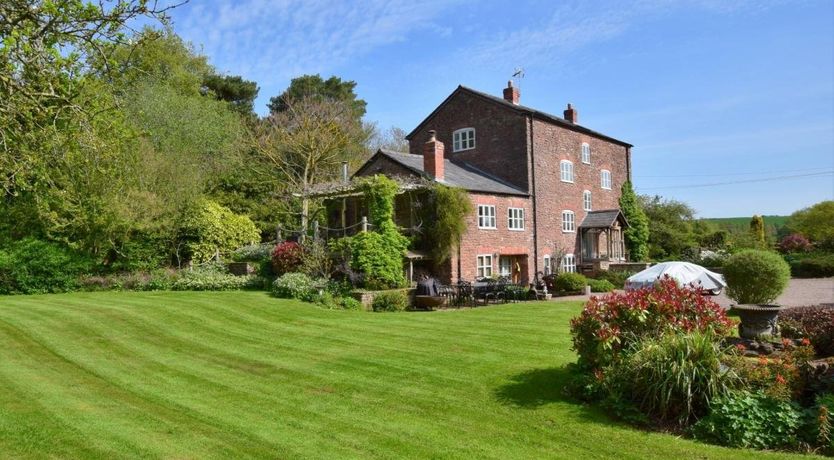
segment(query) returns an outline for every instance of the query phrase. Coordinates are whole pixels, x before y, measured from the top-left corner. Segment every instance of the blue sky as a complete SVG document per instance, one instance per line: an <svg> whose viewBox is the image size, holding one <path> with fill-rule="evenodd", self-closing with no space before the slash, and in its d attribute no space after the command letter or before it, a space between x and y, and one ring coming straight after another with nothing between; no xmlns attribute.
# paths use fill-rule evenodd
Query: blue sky
<svg viewBox="0 0 834 460"><path fill-rule="evenodd" d="M174 28L181 36L199 46L219 70L257 81L261 89L256 109L262 114L269 97L282 93L294 76L315 73L357 81L357 94L368 102L367 118L383 128L394 125L410 131L460 83L498 96L516 67L523 67L526 76L520 81L522 104L559 115L568 101L579 109L580 124L633 143L634 184L639 193L656 194L688 202L703 217L747 216L754 214L786 214L826 199L834 199L834 22L834 1L644 0L598 1L437 1L193 0L173 12Z"/></svg>

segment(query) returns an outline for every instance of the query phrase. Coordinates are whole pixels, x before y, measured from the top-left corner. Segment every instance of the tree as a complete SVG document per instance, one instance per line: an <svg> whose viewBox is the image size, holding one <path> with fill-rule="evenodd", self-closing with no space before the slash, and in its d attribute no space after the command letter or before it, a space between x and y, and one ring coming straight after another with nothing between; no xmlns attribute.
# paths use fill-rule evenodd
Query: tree
<svg viewBox="0 0 834 460"><path fill-rule="evenodd" d="M368 144L369 150L373 153L380 149L384 149L399 152L409 152L410 147L409 142L405 139L406 131L401 128L392 125L390 128L380 131L374 127L373 132Z"/></svg>
<svg viewBox="0 0 834 460"><path fill-rule="evenodd" d="M756 246L763 249L766 245L765 234L765 229L763 217L758 215L753 215L750 222L749 227L749 232Z"/></svg>
<svg viewBox="0 0 834 460"><path fill-rule="evenodd" d="M203 84L206 90L215 97L220 100L228 102L233 110L247 117L254 117L254 101L258 95L259 89L256 82L244 80L241 76L237 76L210 74L204 78Z"/></svg>
<svg viewBox="0 0 834 460"><path fill-rule="evenodd" d="M341 161L348 161L362 151L368 133L358 124L354 122L352 106L344 101L306 97L301 99L289 101L285 110L274 113L262 121L256 134L256 150L266 168L264 174L272 179L278 193L302 195L301 212L302 231L306 231L310 203L306 195L312 185L337 178Z"/></svg>
<svg viewBox="0 0 834 460"><path fill-rule="evenodd" d="M697 247L696 235L693 230L694 210L686 204L680 201L664 199L659 196L640 196L639 200L649 222L649 257L655 260L679 259Z"/></svg>
<svg viewBox="0 0 834 460"><path fill-rule="evenodd" d="M93 118L109 115L110 106L106 105L107 97L89 89L96 82L88 78L90 62L98 63L102 74L111 75L117 73L112 65L114 43L134 47L139 42L129 42L124 32L126 23L142 16L164 21L167 8L141 0L118 0L107 5L70 0L4 0L0 5L0 172L0 185L7 195L14 196L23 190L53 182L54 164L62 161L61 154L65 149L64 145L92 135Z"/></svg>
<svg viewBox="0 0 834 460"><path fill-rule="evenodd" d="M357 82L351 81L343 81L340 77L332 76L325 81L317 74L315 75L305 75L292 79L290 86L281 94L271 98L268 106L271 113L280 113L289 110L295 100L307 99L319 102L326 101L339 101L345 104L354 120L359 122L366 112L366 101L358 99L354 91Z"/></svg>
<svg viewBox="0 0 834 460"><path fill-rule="evenodd" d="M619 205L629 225L624 232L625 243L630 257L632 261L643 261L647 260L649 253L649 222L633 189L630 181L626 181L622 186L621 191L621 196L619 200Z"/></svg>
<svg viewBox="0 0 834 460"><path fill-rule="evenodd" d="M834 250L834 201L829 200L818 203L810 207L799 210L795 212L790 216L786 225L791 232L800 233L821 248L828 250Z"/></svg>

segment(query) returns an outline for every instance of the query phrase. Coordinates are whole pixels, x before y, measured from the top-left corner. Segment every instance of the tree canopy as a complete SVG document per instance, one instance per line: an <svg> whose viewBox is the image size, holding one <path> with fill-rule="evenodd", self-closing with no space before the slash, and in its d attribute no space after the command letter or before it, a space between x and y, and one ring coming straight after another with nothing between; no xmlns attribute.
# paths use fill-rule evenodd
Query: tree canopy
<svg viewBox="0 0 834 460"><path fill-rule="evenodd" d="M353 81L343 81L340 77L332 76L326 80L322 79L320 75L305 75L292 79L289 87L281 94L271 98L268 106L271 113L281 113L290 109L293 101L304 99L319 101L338 101L343 103L349 108L354 120L359 122L366 112L366 102L362 99L358 99L355 90L357 83Z"/></svg>

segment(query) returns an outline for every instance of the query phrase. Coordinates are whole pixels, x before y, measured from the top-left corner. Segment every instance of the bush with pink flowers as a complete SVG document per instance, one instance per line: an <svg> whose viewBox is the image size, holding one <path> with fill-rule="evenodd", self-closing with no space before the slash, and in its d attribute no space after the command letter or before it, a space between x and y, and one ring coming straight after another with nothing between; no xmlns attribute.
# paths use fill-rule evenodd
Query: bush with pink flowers
<svg viewBox="0 0 834 460"><path fill-rule="evenodd" d="M718 337L728 335L735 323L728 318L723 308L709 298L690 288L678 286L673 279L666 277L652 287L623 293L612 293L602 297L592 297L579 316L571 320L573 348L579 356L579 366L588 369L598 369L614 362L622 350L626 349L643 338L651 336L658 337L666 333L712 332Z"/></svg>

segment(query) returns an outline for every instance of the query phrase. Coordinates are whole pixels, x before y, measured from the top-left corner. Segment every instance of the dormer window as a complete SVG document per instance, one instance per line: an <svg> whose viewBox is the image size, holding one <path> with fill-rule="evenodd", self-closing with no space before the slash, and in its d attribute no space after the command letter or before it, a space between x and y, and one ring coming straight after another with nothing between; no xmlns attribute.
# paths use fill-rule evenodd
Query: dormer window
<svg viewBox="0 0 834 460"><path fill-rule="evenodd" d="M590 145L587 143L582 143L581 148L581 159L582 163L586 164L590 164L591 160L590 161L591 154L590 149Z"/></svg>
<svg viewBox="0 0 834 460"><path fill-rule="evenodd" d="M453 152L463 151L475 148L475 128L463 128L453 132Z"/></svg>

